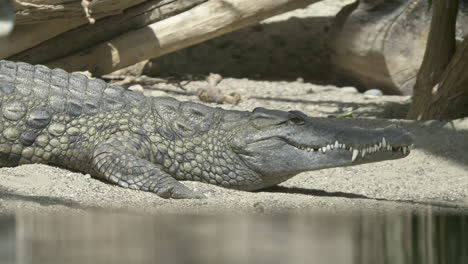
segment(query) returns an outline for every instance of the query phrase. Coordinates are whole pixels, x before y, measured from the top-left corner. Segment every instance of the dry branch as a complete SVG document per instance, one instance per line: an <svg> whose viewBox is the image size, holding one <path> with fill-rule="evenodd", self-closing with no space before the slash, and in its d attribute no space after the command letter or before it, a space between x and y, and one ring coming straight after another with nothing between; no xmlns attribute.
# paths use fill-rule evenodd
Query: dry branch
<svg viewBox="0 0 468 264"><path fill-rule="evenodd" d="M102 75L138 62L143 60L160 56L204 41L255 23L272 16L298 8L304 7L320 0L259 0L255 1L249 0L210 0L187 11L137 30L131 31L120 36L64 58L48 63L52 67L60 67L70 71L88 70L95 75Z"/></svg>

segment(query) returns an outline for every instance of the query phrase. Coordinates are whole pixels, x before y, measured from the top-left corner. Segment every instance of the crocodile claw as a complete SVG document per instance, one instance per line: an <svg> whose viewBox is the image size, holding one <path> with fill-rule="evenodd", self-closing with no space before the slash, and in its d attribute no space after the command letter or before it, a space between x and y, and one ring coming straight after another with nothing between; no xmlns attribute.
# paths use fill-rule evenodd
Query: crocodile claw
<svg viewBox="0 0 468 264"><path fill-rule="evenodd" d="M162 188L157 191L157 195L163 198L184 199L206 199L207 197L202 193L198 191L195 191L189 188L182 184L178 184L173 186Z"/></svg>

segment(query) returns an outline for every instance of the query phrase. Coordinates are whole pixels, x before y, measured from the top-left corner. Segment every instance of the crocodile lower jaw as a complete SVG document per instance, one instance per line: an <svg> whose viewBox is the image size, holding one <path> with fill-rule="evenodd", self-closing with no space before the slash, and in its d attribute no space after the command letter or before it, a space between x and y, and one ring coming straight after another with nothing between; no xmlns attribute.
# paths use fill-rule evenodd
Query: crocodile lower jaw
<svg viewBox="0 0 468 264"><path fill-rule="evenodd" d="M392 145L386 142L385 137L382 137L382 140L379 142L363 146L357 147L353 147L341 142L336 141L332 144L328 144L320 147L316 146L294 146L302 151L313 152L318 152L324 154L330 151L347 149L351 154L351 162L355 161L359 158L363 158L367 155L372 155L376 153L383 152L389 152L400 153L404 156L410 153L411 149L413 148L413 144L409 145Z"/></svg>

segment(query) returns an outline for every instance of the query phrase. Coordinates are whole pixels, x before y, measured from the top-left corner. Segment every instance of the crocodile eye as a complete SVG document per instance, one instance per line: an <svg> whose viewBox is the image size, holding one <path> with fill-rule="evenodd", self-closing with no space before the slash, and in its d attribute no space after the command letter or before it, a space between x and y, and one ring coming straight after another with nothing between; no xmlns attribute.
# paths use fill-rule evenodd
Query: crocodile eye
<svg viewBox="0 0 468 264"><path fill-rule="evenodd" d="M289 124L294 125L303 125L305 122L304 118L300 116L292 116L288 121Z"/></svg>

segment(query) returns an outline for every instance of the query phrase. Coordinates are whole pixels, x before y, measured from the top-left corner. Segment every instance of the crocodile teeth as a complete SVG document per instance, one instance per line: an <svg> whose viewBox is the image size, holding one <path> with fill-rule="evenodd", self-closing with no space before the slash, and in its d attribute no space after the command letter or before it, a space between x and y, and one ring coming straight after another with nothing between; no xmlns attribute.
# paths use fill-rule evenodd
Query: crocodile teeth
<svg viewBox="0 0 468 264"><path fill-rule="evenodd" d="M352 161L353 163L356 159L359 153L359 150L355 149L354 148L352 155Z"/></svg>
<svg viewBox="0 0 468 264"><path fill-rule="evenodd" d="M400 152L404 155L407 155L413 147L413 144L406 146L393 146L386 141L385 137L382 137L382 140L366 147L360 148L353 147L349 146L348 147L343 143L341 143L337 140L333 143L325 145L321 147L306 147L308 146L301 147L297 147L303 151L312 152L316 152L321 151L324 155L327 151L331 151L340 149L349 150L352 154L352 163L357 159L360 154L363 159L367 155L371 155L376 152L387 151Z"/></svg>

